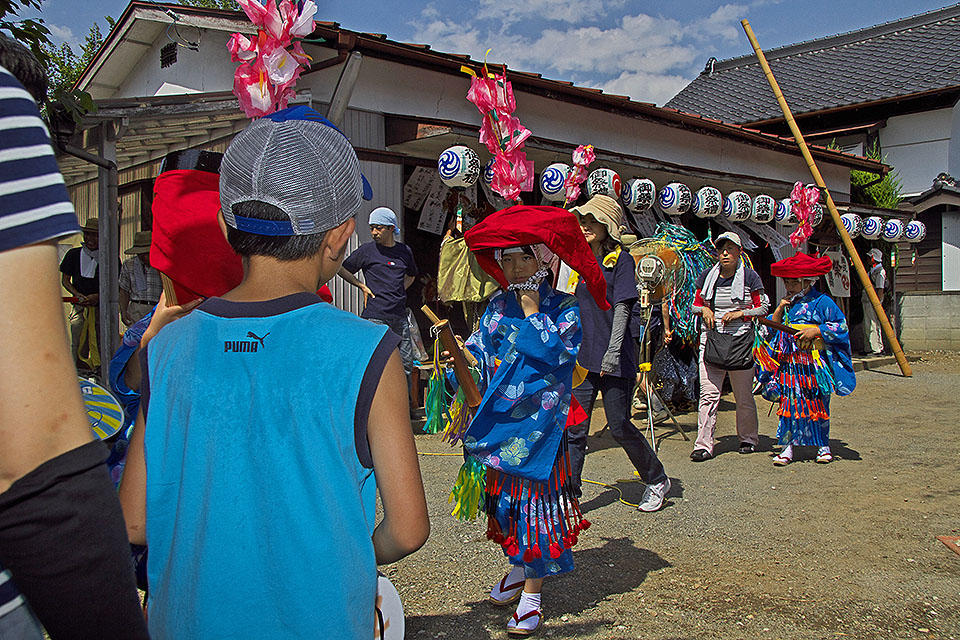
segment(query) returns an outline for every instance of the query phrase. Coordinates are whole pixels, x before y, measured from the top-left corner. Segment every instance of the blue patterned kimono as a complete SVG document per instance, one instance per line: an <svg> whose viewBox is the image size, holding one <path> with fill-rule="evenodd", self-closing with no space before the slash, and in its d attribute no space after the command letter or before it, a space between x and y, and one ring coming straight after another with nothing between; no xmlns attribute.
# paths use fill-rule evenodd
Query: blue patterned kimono
<svg viewBox="0 0 960 640"><path fill-rule="evenodd" d="M580 528L569 524L576 517L561 506L564 480L556 475L566 473L563 454L564 430L571 399L572 376L581 341L580 311L575 298L541 283L539 312L526 318L514 292L504 292L491 299L478 330L464 343L480 363L479 387L483 396L464 438L465 452L487 467L487 504L484 509L490 518L490 537L502 543L511 564L524 565L526 577L535 578L562 573L573 568L571 547Z"/></svg>
<svg viewBox="0 0 960 640"><path fill-rule="evenodd" d="M844 397L854 391L856 384L846 319L836 303L828 296L812 288L786 310L784 323L792 325L813 324L818 325L825 345L825 352L800 350L792 337L775 330L770 355L780 363L777 372L761 371L758 379L764 386L764 398L780 402L779 414L778 440L781 445L810 445L820 447L829 445L829 400L832 392Z"/></svg>

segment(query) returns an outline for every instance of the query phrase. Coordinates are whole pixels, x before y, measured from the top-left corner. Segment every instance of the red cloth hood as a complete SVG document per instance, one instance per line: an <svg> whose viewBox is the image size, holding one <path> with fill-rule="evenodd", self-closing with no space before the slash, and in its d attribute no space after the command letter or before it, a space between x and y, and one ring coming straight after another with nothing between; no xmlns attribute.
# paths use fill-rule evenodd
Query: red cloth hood
<svg viewBox="0 0 960 640"><path fill-rule="evenodd" d="M173 281L178 303L182 304L196 298L222 295L237 286L242 281L243 271L241 259L228 244L217 221L217 215L220 208L219 189L219 174L211 172L191 169L178 169L161 173L156 179L154 187L152 244L149 263Z"/></svg>
<svg viewBox="0 0 960 640"><path fill-rule="evenodd" d="M786 278L810 278L822 276L829 272L832 267L832 261L828 256L816 257L800 252L789 258L773 263L770 268L772 276Z"/></svg>
<svg viewBox="0 0 960 640"><path fill-rule="evenodd" d="M606 299L607 284L598 263L585 239L578 220L573 213L557 207L517 205L493 213L467 231L464 236L468 248L475 253L479 265L505 289L508 285L500 265L494 258L493 251L498 249L543 243L583 278L588 289L600 308L605 310L611 308Z"/></svg>

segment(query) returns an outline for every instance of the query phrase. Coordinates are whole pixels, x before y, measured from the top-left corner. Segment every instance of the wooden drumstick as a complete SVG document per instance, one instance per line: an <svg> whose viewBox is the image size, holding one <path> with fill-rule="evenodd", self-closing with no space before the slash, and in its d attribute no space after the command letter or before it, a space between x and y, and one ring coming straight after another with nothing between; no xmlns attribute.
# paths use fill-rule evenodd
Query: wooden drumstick
<svg viewBox="0 0 960 640"><path fill-rule="evenodd" d="M421 310L424 314L431 322L435 326L441 323L441 319L427 305L423 305ZM462 350L464 356L471 367L475 367L479 364L476 359L469 350L463 349L463 343L457 339L458 348Z"/></svg>
<svg viewBox="0 0 960 640"><path fill-rule="evenodd" d="M480 404L482 397L474 380L466 360L457 340L450 328L448 320L442 320L433 326L437 331L443 347L452 356L454 374L463 390L467 404L471 408L475 408Z"/></svg>

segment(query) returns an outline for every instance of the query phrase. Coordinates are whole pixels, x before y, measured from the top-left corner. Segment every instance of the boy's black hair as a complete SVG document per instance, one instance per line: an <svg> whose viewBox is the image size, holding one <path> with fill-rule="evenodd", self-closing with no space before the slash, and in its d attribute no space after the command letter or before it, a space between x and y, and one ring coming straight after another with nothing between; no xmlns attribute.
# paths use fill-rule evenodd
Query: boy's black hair
<svg viewBox="0 0 960 640"><path fill-rule="evenodd" d="M48 85L48 81L44 67L27 47L15 40L3 34L0 34L0 65L7 69L24 87L33 97L38 104L45 103Z"/></svg>
<svg viewBox="0 0 960 640"><path fill-rule="evenodd" d="M227 240L236 253L243 257L258 256L272 257L282 261L293 261L311 258L320 251L325 232L310 235L272 236L261 235L235 229L227 225ZM276 206L258 201L248 201L233 204L233 213L238 216L274 221L289 221L289 216Z"/></svg>

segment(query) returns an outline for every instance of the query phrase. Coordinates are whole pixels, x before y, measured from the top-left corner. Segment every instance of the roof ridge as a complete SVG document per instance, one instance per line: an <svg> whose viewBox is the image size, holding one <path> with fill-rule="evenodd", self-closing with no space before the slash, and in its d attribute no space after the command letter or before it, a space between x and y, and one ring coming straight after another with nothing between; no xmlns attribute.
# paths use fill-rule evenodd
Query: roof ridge
<svg viewBox="0 0 960 640"><path fill-rule="evenodd" d="M940 22L947 19L960 17L960 3L944 7L851 31L821 37L770 49L763 52L769 61L803 53L807 53L864 41L874 38ZM713 67L714 72L753 64L757 64L756 54L751 53L740 56L726 59L716 62Z"/></svg>

